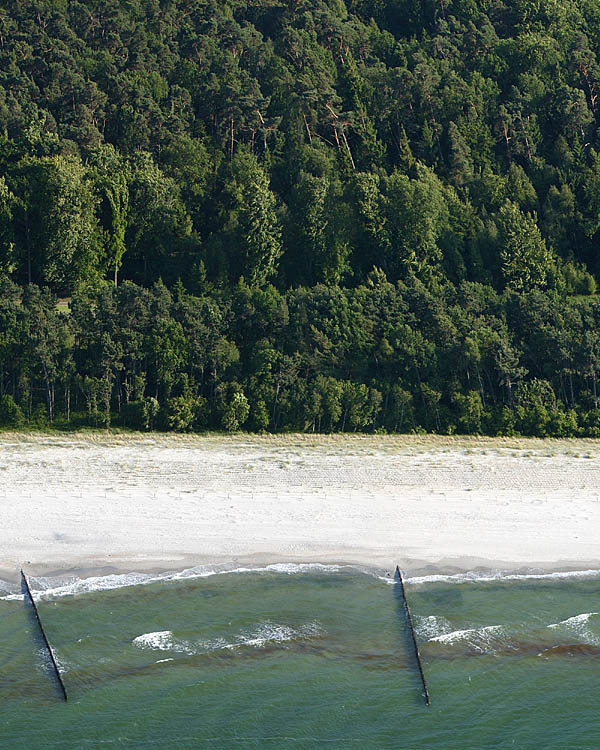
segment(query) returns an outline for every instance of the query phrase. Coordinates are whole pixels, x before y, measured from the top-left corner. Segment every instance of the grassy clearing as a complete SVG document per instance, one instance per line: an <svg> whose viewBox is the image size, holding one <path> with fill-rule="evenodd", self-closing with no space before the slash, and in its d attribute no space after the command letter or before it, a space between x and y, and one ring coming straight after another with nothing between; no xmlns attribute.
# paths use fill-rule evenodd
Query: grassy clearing
<svg viewBox="0 0 600 750"><path fill-rule="evenodd" d="M70 314L70 307L71 297L67 298L58 298L56 305L56 309L60 312L66 314Z"/></svg>

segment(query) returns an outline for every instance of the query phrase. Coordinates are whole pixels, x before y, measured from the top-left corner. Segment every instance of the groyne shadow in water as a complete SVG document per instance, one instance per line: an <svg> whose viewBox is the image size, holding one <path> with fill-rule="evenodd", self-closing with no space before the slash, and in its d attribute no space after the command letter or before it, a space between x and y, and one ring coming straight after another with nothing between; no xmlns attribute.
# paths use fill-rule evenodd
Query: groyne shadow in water
<svg viewBox="0 0 600 750"><path fill-rule="evenodd" d="M411 613L406 597L402 576L398 565L395 570L393 591L397 602L397 608L399 616L399 622L403 623L402 631L402 637L407 654L412 653L415 669L424 700L426 705L430 706L430 698L424 672Z"/></svg>
<svg viewBox="0 0 600 750"><path fill-rule="evenodd" d="M50 644L45 633L42 623L26 579L24 574L21 570L21 591L23 595L24 606L28 616L31 626L32 639L36 647L42 661L41 666L53 685L56 691L65 702L67 701L67 692L61 676Z"/></svg>

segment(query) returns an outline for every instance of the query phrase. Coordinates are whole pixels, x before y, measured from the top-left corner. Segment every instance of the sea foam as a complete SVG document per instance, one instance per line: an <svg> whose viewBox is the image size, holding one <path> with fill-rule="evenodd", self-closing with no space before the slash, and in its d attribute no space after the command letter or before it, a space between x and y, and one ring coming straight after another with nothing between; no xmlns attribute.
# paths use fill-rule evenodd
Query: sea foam
<svg viewBox="0 0 600 750"><path fill-rule="evenodd" d="M468 571L452 574L435 574L423 576L416 576L405 578L405 582L410 584L443 583L456 584L498 582L506 581L568 579L588 579L600 577L600 569L588 569L586 570L546 572L517 573L502 570L492 571Z"/></svg>
<svg viewBox="0 0 600 750"><path fill-rule="evenodd" d="M478 653L494 653L499 638L504 634L504 630L503 626L497 625L492 625L475 628L457 630L442 634L429 639L429 642L437 643L445 645L458 645L465 646Z"/></svg>
<svg viewBox="0 0 600 750"><path fill-rule="evenodd" d="M574 635L586 643L596 646L600 646L600 635L590 627L590 619L600 614L596 612L591 612L587 613L582 613L568 618L557 623L553 623L547 626L550 629L562 631L572 636Z"/></svg>
<svg viewBox="0 0 600 750"><path fill-rule="evenodd" d="M452 625L445 617L432 615L426 616L417 616L415 618L415 629L418 636L424 640L429 640L452 632Z"/></svg>
<svg viewBox="0 0 600 750"><path fill-rule="evenodd" d="M57 598L141 585L222 575L252 573L275 573L292 575L306 573L332 573L348 570L367 571L350 565L327 565L319 563L278 563L260 567L236 567L201 565L179 571L168 571L164 573L154 574L136 573L111 574L104 576L92 576L84 578L72 577L67 578L30 576L28 580L35 600ZM0 592L7 592L0 596L0 600L18 600L23 598L18 585L0 581Z"/></svg>
<svg viewBox="0 0 600 750"><path fill-rule="evenodd" d="M143 634L133 639L132 643L139 648L167 652L175 652L190 655L195 655L223 649L237 649L243 647L261 648L270 643L277 643L298 640L304 640L320 635L324 632L322 627L317 621L294 627L266 620L259 623L252 628L241 631L236 634L229 640L222 637L210 640L193 640L179 638L170 631L156 631Z"/></svg>
<svg viewBox="0 0 600 750"><path fill-rule="evenodd" d="M307 563L277 563L264 566L244 567L201 565L178 571L172 571L156 574L134 572L101 576L80 577L28 577L34 600L53 599L127 587L221 575L253 573L270 573L292 575L312 573L323 574L354 572L369 576L388 584L398 583L392 575L383 576L380 572L358 565ZM509 571L469 571L452 574L437 574L407 577L403 580L408 585L416 585L434 583L461 584L476 583L492 583L504 581L570 579L588 579L600 577L600 570L590 569L578 571L516 573ZM0 580L0 600L22 600L23 596L18 584Z"/></svg>

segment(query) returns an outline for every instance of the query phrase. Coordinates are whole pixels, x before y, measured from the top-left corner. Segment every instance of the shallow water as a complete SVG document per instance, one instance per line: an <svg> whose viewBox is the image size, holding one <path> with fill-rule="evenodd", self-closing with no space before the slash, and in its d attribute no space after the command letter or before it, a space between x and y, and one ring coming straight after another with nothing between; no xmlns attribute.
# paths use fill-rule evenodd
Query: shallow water
<svg viewBox="0 0 600 750"><path fill-rule="evenodd" d="M341 566L290 565L254 570L223 571L205 567L166 576L129 575L80 580L32 579L39 610L69 693L69 703L62 704L32 618L16 586L0 583L0 748L119 747L136 748L259 747L290 748L348 747L464 750L468 748L598 748L600 737L597 704L600 685L600 582L600 572L549 576L438 576L408 579L406 585L433 705L425 707L398 587L384 573Z"/></svg>

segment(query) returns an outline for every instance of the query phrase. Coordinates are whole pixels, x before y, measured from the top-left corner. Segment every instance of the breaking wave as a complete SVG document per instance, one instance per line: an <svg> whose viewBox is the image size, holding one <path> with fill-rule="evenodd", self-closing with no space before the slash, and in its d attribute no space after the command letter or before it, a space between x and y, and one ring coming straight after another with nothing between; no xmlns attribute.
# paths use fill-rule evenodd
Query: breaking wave
<svg viewBox="0 0 600 750"><path fill-rule="evenodd" d="M262 574L269 573L292 575L301 574L327 574L345 572L354 572L370 576L387 584L393 584L397 582L392 573L384 575L379 571L358 565L310 563L277 563L264 566L250 567L235 567L231 565L201 565L178 571L170 571L162 573L127 573L85 577L28 577L35 601L50 599L149 584L222 575L252 573ZM509 571L472 571L450 574L438 574L404 577L405 584L412 585L435 583L460 584L511 581L581 579L600 578L600 570L591 569L578 571L517 573ZM0 580L0 600L20 600L22 596L19 584Z"/></svg>
<svg viewBox="0 0 600 750"><path fill-rule="evenodd" d="M453 631L436 636L430 639L429 642L451 645L458 644L471 650L481 653L491 653L496 650L495 646L499 638L504 632L504 627L496 625L492 625L479 628L466 629Z"/></svg>
<svg viewBox="0 0 600 750"><path fill-rule="evenodd" d="M584 642L596 646L600 646L600 635L590 627L590 620L600 614L593 611L589 613L582 613L571 617L557 623L553 623L547 626L549 629L561 631L571 636L575 635Z"/></svg>
<svg viewBox="0 0 600 750"><path fill-rule="evenodd" d="M456 584L532 580L592 579L600 576L600 570L596 569L587 569L589 570L570 571L516 573L502 570L494 571L469 571L452 574L435 574L423 576L416 576L405 578L405 583L413 584L434 583L443 583Z"/></svg>
<svg viewBox="0 0 600 750"><path fill-rule="evenodd" d="M369 572L364 569L349 565L327 565L319 563L278 563L260 567L234 567L206 565L197 566L179 571L156 574L135 573L113 574L102 576L92 576L84 578L72 577L67 578L49 577L28 577L34 600L57 598L141 585L146 585L163 582L209 577L217 575L252 573L277 573L291 575L305 573L334 573L346 570L357 570L361 572ZM0 600L21 600L20 585L0 580Z"/></svg>
<svg viewBox="0 0 600 750"><path fill-rule="evenodd" d="M196 655L224 649L237 649L245 646L260 648L272 643L279 643L298 640L304 640L323 634L323 630L319 623L315 622L293 628L267 620L258 624L255 628L242 631L235 635L231 641L221 637L210 640L191 640L180 638L174 635L172 631L157 631L143 634L133 639L133 643L137 648L169 652L182 653L188 655Z"/></svg>
<svg viewBox="0 0 600 750"><path fill-rule="evenodd" d="M431 640L442 635L452 632L452 625L446 618L439 616L431 615L429 616L415 616L415 630L418 636L423 640Z"/></svg>

